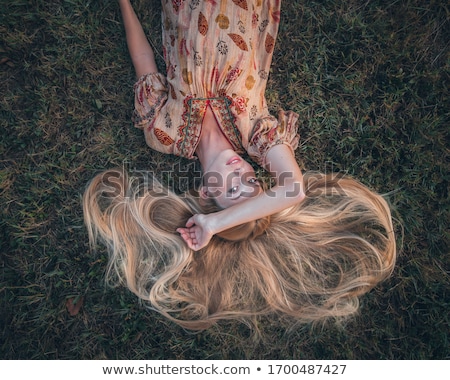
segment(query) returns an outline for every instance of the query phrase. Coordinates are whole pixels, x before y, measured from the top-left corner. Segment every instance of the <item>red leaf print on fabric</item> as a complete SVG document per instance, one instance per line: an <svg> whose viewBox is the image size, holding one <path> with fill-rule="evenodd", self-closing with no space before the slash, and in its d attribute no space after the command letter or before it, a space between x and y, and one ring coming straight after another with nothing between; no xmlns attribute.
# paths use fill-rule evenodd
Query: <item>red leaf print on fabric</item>
<svg viewBox="0 0 450 380"><path fill-rule="evenodd" d="M232 33L228 34L228 35L239 48L244 51L248 51L248 47L245 41L240 35Z"/></svg>
<svg viewBox="0 0 450 380"><path fill-rule="evenodd" d="M208 29L208 22L206 18L203 14L202 12L199 13L198 24L198 29L201 35L202 34L204 37L207 33Z"/></svg>
<svg viewBox="0 0 450 380"><path fill-rule="evenodd" d="M218 68L215 66L211 72L211 79L210 77L211 82L215 83L217 84L219 80L220 76L220 74Z"/></svg>
<svg viewBox="0 0 450 380"><path fill-rule="evenodd" d="M268 54L272 53L273 49L274 49L275 41L273 37L269 34L266 35L265 46L266 51Z"/></svg>
<svg viewBox="0 0 450 380"><path fill-rule="evenodd" d="M241 73L243 71L237 67L235 68L230 69L228 73L226 78L226 82L227 84L237 79Z"/></svg>
<svg viewBox="0 0 450 380"><path fill-rule="evenodd" d="M280 11L275 11L271 12L271 14L275 22L278 22L276 23L280 22Z"/></svg>
<svg viewBox="0 0 450 380"><path fill-rule="evenodd" d="M232 0L236 5L244 9L244 10L248 10L248 5L246 0Z"/></svg>
<svg viewBox="0 0 450 380"><path fill-rule="evenodd" d="M182 38L179 43L179 54L183 56L183 55L188 56L189 56L189 51L187 46L187 42L185 38Z"/></svg>
<svg viewBox="0 0 450 380"><path fill-rule="evenodd" d="M156 128L154 128L154 133L158 140L162 144L166 146L168 146L174 143L174 141L167 133L160 129Z"/></svg>

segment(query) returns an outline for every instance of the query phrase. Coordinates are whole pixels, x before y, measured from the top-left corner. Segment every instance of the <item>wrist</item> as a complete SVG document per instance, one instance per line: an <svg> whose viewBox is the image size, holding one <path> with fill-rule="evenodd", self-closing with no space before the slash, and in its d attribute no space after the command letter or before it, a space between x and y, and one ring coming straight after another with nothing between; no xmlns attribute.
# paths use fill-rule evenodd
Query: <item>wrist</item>
<svg viewBox="0 0 450 380"><path fill-rule="evenodd" d="M208 231L212 234L210 235L215 235L221 232L226 229L222 226L220 214L223 212L221 211L220 211L208 214L205 215L206 220L206 224Z"/></svg>

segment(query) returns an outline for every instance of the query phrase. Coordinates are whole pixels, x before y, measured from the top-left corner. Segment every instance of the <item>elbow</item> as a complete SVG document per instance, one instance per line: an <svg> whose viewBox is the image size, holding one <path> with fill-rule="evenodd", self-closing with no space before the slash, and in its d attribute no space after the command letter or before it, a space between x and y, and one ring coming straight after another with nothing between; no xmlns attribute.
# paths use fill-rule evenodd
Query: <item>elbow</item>
<svg viewBox="0 0 450 380"><path fill-rule="evenodd" d="M287 198L291 200L292 204L293 205L301 203L305 198L306 196L302 186L299 186L298 189L296 185L295 188L292 190L287 192Z"/></svg>
<svg viewBox="0 0 450 380"><path fill-rule="evenodd" d="M304 200L306 196L304 190L303 182L301 181L292 181L291 183L287 184L285 184L285 197L289 204L291 205L295 205L300 203Z"/></svg>
<svg viewBox="0 0 450 380"><path fill-rule="evenodd" d="M305 188L302 174L301 173L293 173L284 177L280 177L280 181L279 183L285 190L285 195L287 199L291 201L292 205L297 204L301 202L305 199Z"/></svg>
<svg viewBox="0 0 450 380"><path fill-rule="evenodd" d="M277 190L278 196L284 199L284 204L288 207L296 205L300 203L304 200L306 196L304 183L302 174L300 171L297 173L287 172L279 176L277 180Z"/></svg>

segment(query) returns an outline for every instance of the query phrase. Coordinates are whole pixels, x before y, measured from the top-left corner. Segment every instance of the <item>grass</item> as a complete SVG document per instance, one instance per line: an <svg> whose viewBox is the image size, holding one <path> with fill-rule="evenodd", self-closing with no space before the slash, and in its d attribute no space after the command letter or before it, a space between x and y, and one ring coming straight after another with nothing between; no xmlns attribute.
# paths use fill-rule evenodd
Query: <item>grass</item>
<svg viewBox="0 0 450 380"><path fill-rule="evenodd" d="M228 323L198 334L188 333L142 306L127 290L106 288L103 281L107 254L101 249L94 256L89 249L79 200L85 186L97 171L127 163L130 168L153 169L157 175L176 167L189 172L196 166L179 158L165 156L147 149L140 131L131 126L133 70L128 56L117 3L109 0L0 0L0 81L1 85L0 188L0 335L0 358L7 359L449 359L449 154L449 8L446 1L399 0L391 2L373 0L325 1L284 1L280 32L266 95L274 113L280 107L298 112L302 143L297 152L298 161L307 168L348 173L381 193L389 193L399 231L403 230L402 250L393 277L362 299L361 313L342 328L330 326L317 330L303 326L285 331L282 321L268 319L260 322L266 338L254 343L247 328L237 323ZM157 0L135 1L136 9L153 44L160 51L160 6ZM82 302L79 312L68 313L67 303Z"/></svg>

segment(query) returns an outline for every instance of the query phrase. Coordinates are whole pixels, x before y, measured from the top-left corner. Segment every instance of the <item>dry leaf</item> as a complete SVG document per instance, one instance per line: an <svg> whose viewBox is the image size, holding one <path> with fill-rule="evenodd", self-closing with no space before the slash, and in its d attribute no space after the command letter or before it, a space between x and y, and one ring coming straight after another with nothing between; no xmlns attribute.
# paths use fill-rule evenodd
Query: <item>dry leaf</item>
<svg viewBox="0 0 450 380"><path fill-rule="evenodd" d="M69 298L66 302L66 307L71 317L72 316L76 316L79 312L83 304L83 297L76 297L72 298Z"/></svg>

